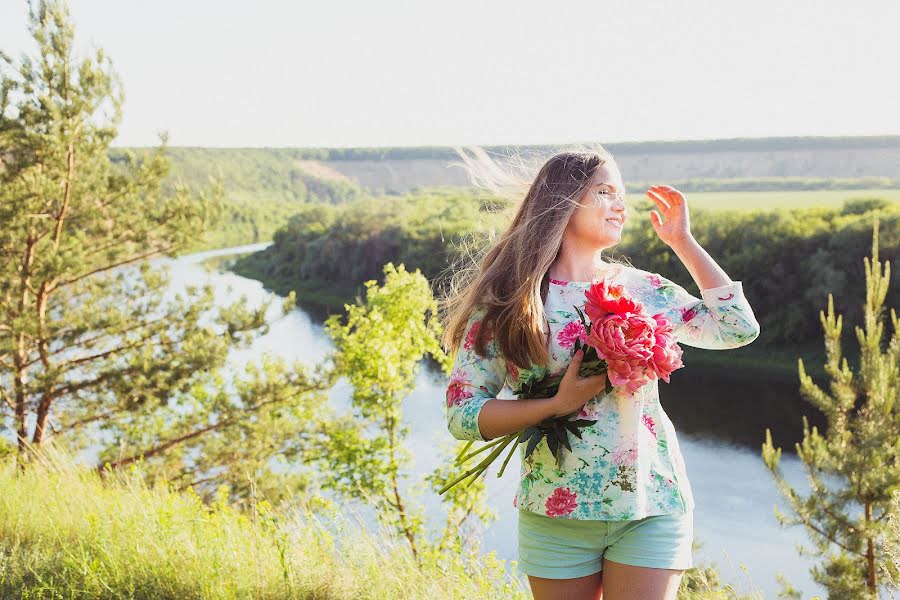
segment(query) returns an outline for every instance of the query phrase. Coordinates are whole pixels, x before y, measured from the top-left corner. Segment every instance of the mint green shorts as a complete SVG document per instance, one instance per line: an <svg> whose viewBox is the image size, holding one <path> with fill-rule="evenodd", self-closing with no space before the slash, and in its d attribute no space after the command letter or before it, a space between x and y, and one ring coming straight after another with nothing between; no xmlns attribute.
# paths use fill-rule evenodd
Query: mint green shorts
<svg viewBox="0 0 900 600"><path fill-rule="evenodd" d="M518 565L521 572L537 577L557 579L574 578L593 574L602 570L602 559L643 567L685 569L692 567L693 511L663 515L653 515L637 520L604 521L600 520L583 520L544 516L530 511L519 509L518 527L519 555Z"/></svg>

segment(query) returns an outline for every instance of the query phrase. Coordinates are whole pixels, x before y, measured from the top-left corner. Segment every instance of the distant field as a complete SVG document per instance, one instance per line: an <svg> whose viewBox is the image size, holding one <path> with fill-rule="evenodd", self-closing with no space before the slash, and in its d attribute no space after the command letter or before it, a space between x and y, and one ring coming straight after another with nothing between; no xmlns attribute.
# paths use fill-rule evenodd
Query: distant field
<svg viewBox="0 0 900 600"><path fill-rule="evenodd" d="M861 198L880 198L900 202L900 189L877 189L869 190L861 189L859 190L787 191L745 192L694 192L685 194L690 206L705 209L775 209L817 207L839 208L845 200ZM630 194L640 196L646 198L643 194Z"/></svg>

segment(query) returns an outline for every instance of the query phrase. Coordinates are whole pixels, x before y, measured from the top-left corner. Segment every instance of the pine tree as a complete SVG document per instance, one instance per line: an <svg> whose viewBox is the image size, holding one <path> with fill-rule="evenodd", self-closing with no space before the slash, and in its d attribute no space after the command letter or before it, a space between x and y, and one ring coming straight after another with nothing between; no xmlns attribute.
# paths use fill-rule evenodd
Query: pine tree
<svg viewBox="0 0 900 600"><path fill-rule="evenodd" d="M224 484L231 500L248 497L254 476L262 493L273 500L291 495L308 484L309 473L287 472L270 462L274 456L302 461L322 435L319 417L335 374L313 378L301 364L290 367L265 357L262 369L251 363L246 380L225 381L222 372L232 348L245 347L271 327L266 315L273 299L251 308L243 298L226 306L216 299L212 285L189 285L171 298L167 265L152 265L148 259L177 256L204 234L221 209L221 190L215 184L199 193L177 183L173 192L167 191L168 160L164 135L160 147L111 162L109 150L121 115L122 87L102 49L78 60L74 55L74 30L65 2L49 1L29 5L30 28L38 53L16 61L0 55L0 432L0 453L14 453L23 469L33 450L53 441L77 451L88 448L99 453L98 472L141 463L149 474L213 498ZM281 306L283 315L294 306L295 296L290 293Z"/></svg>
<svg viewBox="0 0 900 600"><path fill-rule="evenodd" d="M878 256L878 220L876 216L873 229L872 258L864 257L866 281L866 299L863 307L865 329L856 327L856 335L861 351L858 373L854 374L841 354L842 315L835 318L832 295L828 295L828 313L819 312L825 335L826 372L830 379L830 393L819 387L805 372L802 359L798 359L801 395L825 415L828 428L823 436L803 418L803 441L796 446L798 456L806 468L811 486L810 494L804 498L785 480L778 466L782 449L773 449L771 433L767 427L762 452L763 460L774 476L779 489L789 502L793 517L774 509L781 525L804 525L818 552L799 547L801 555L818 555L824 564L814 566L811 572L815 581L824 586L833 600L878 599L880 569L886 569L897 580L896 565L885 560L884 544L889 530L888 520L894 508L892 493L900 488L900 408L896 404L900 355L900 340L897 314L893 307L889 310L894 335L883 349L883 305L890 282L890 261L885 262L883 271Z"/></svg>

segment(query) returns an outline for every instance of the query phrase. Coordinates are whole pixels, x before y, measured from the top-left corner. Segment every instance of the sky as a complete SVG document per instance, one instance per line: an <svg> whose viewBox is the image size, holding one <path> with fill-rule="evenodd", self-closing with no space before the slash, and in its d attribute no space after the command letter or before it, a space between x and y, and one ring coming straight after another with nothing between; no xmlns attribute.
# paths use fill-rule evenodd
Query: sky
<svg viewBox="0 0 900 600"><path fill-rule="evenodd" d="M597 0L589 2L378 0L277 1L273 0L69 0L79 53L100 46L111 57L125 89L124 114L114 146L158 145L160 131L168 131L170 146L251 147L312 147L545 144L783 136L900 135L900 79L898 75L900 3L890 0L695 1ZM35 49L27 27L25 0L1 0L0 5L0 49L16 58Z"/></svg>

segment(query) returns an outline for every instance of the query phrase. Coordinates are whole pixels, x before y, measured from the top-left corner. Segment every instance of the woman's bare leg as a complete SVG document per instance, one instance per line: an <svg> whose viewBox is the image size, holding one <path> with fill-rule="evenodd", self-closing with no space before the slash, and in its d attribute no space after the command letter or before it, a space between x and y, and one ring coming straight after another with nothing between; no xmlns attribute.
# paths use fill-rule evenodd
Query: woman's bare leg
<svg viewBox="0 0 900 600"><path fill-rule="evenodd" d="M571 600L602 600L603 595L602 579L603 571L577 578L556 579L528 576L530 588L535 600L556 600L560 599Z"/></svg>
<svg viewBox="0 0 900 600"><path fill-rule="evenodd" d="M679 569L649 568L629 565L607 560L604 556L603 563L605 600L675 600L684 571Z"/></svg>

